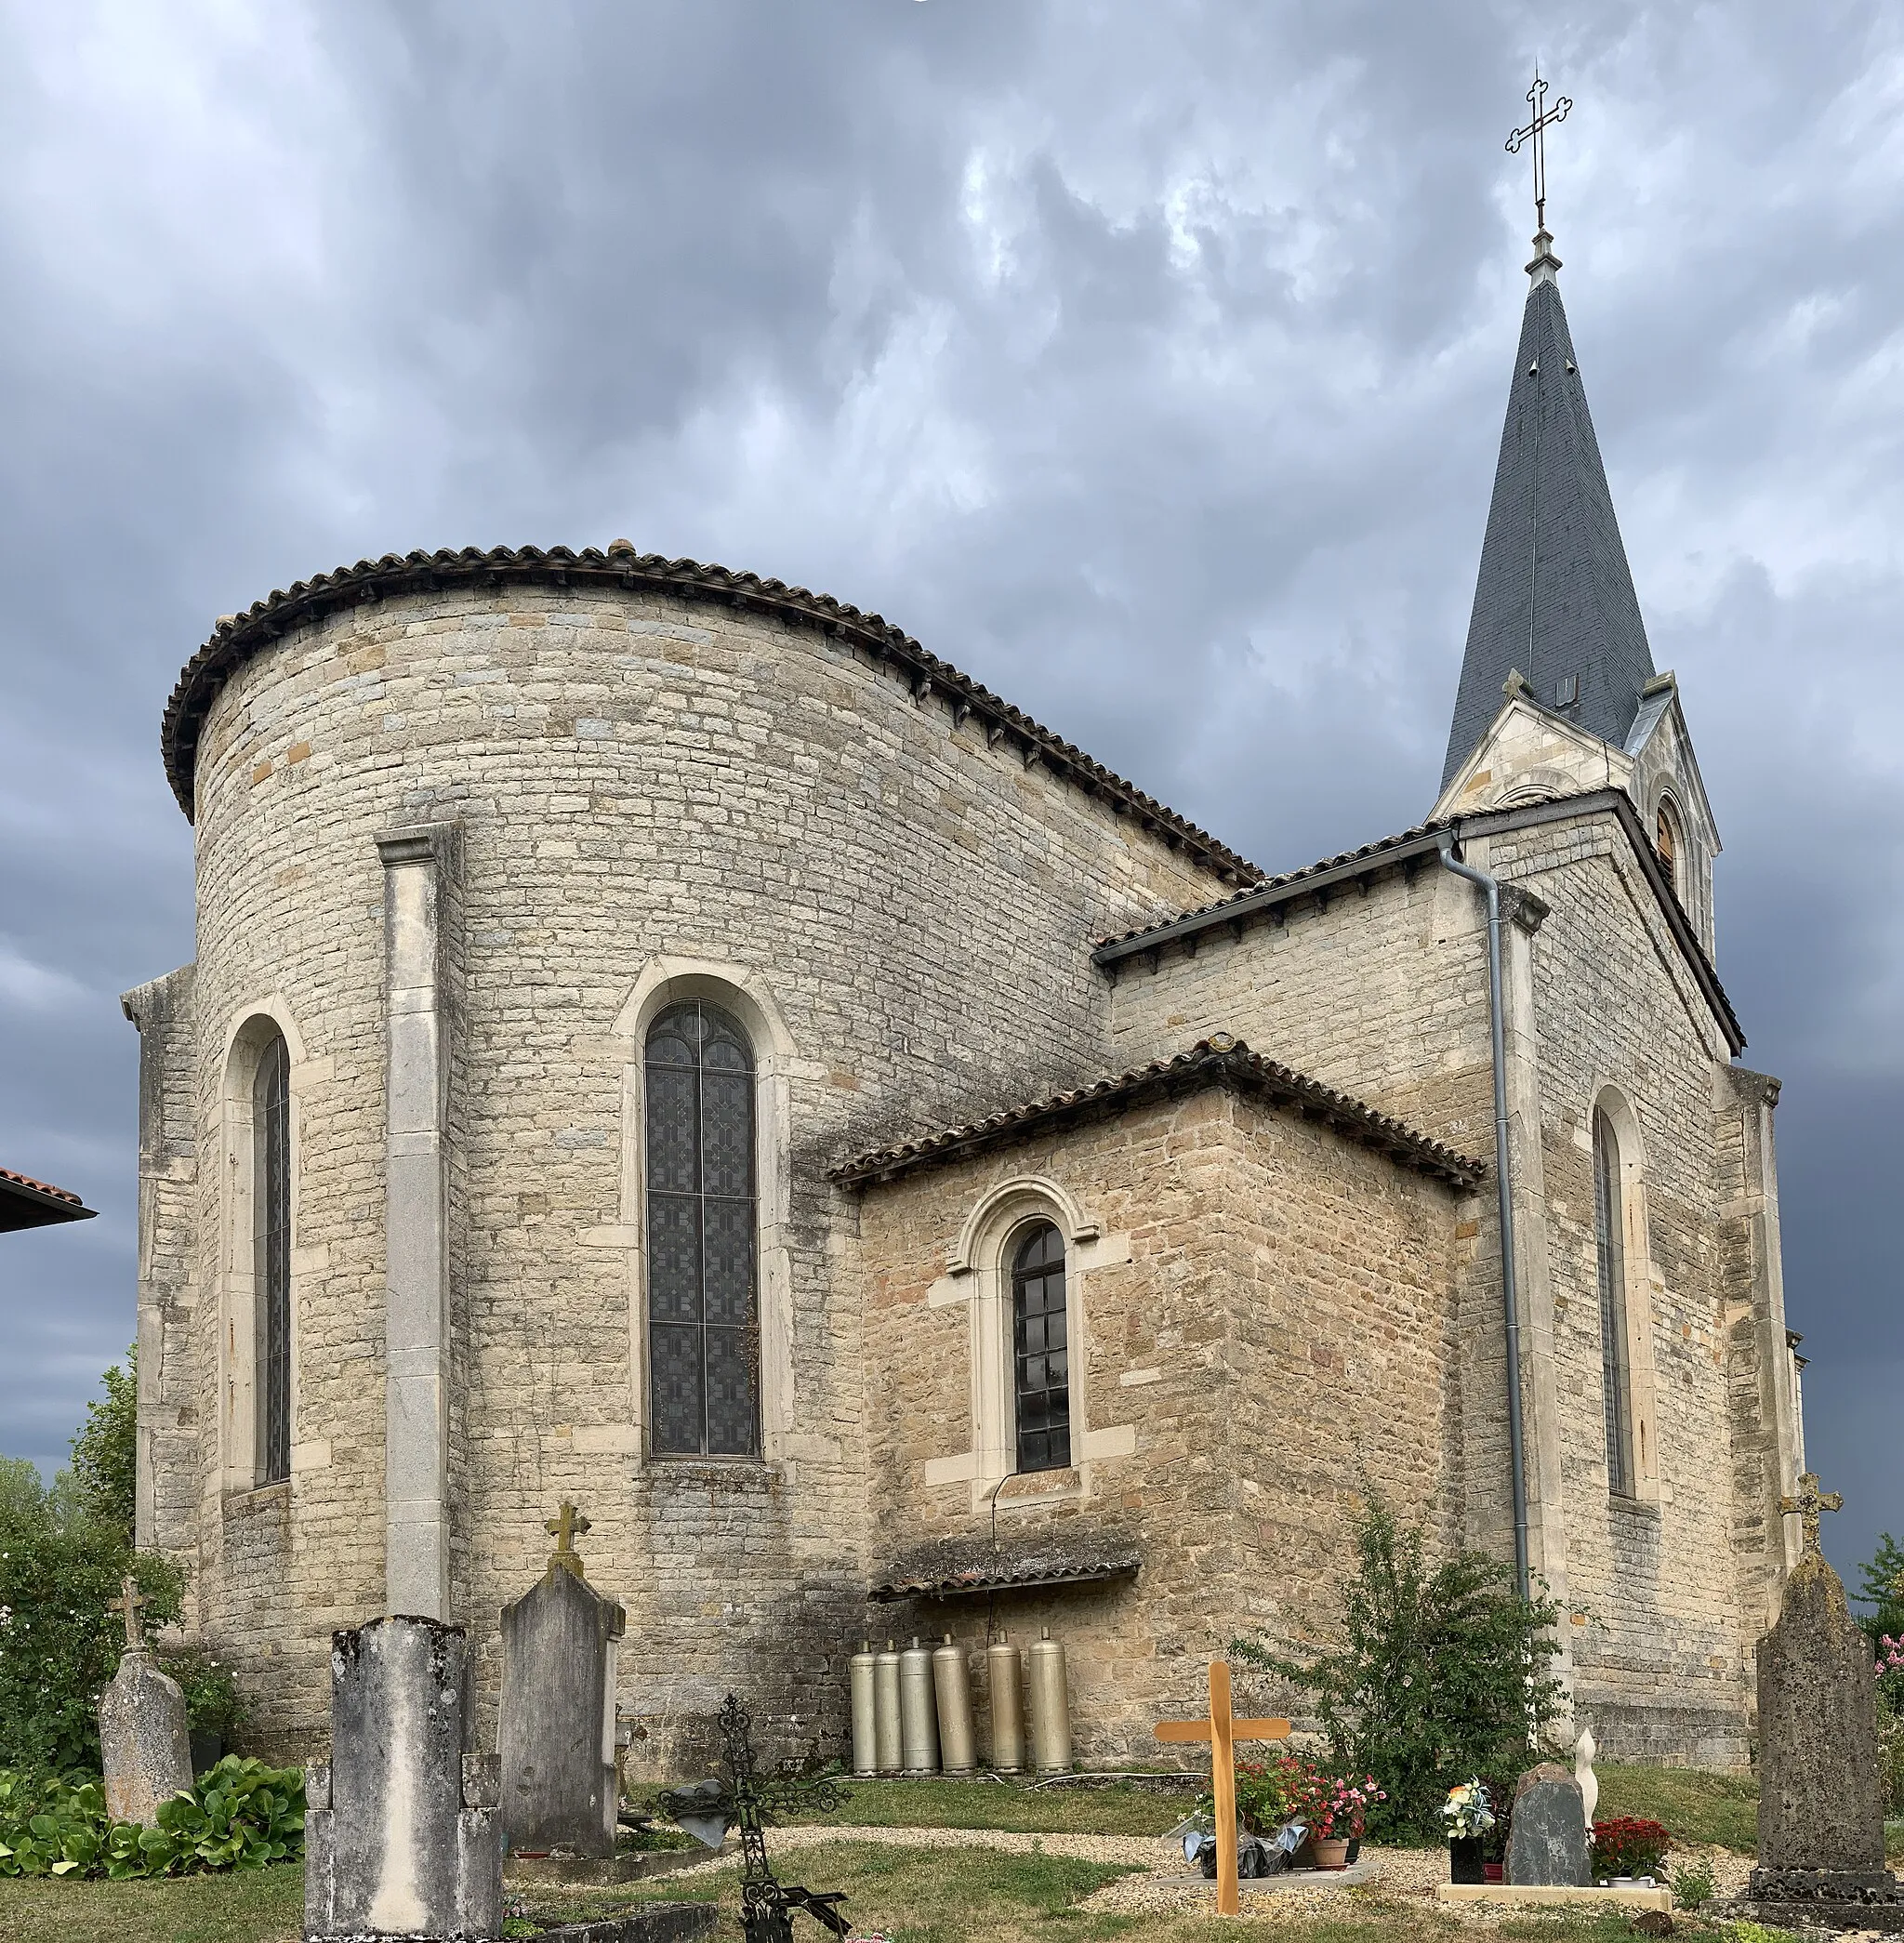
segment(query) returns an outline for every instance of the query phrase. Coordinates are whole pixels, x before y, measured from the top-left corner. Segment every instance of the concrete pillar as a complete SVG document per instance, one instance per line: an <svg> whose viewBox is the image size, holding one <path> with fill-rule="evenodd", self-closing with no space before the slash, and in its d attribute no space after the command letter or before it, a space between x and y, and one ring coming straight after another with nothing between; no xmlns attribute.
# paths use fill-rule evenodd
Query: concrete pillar
<svg viewBox="0 0 1904 1943"><path fill-rule="evenodd" d="M384 868L387 958L386 1610L444 1621L450 1618L450 1530L448 1492L449 1267L448 1225L448 1043L445 966L449 943L449 881L455 864L455 829L440 825L390 832L376 839Z"/></svg>

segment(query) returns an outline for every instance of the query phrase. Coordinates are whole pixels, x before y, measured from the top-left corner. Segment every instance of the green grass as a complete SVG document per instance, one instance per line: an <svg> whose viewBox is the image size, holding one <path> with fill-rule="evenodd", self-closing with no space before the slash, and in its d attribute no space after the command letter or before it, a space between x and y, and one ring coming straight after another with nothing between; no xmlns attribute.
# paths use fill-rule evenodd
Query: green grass
<svg viewBox="0 0 1904 1943"><path fill-rule="evenodd" d="M855 1780L850 1784L850 1799L838 1812L810 1818L818 1825L1002 1830L1034 1833L1078 1832L1110 1835L1159 1836L1177 1825L1194 1805L1194 1792L1159 1796L1130 1787L1033 1789L1014 1782L956 1782L923 1780Z"/></svg>
<svg viewBox="0 0 1904 1943"><path fill-rule="evenodd" d="M0 1936L9 1943L293 1943L301 1931L303 1870L288 1862L258 1870L165 1879L113 1882L70 1882L46 1879L0 1880Z"/></svg>

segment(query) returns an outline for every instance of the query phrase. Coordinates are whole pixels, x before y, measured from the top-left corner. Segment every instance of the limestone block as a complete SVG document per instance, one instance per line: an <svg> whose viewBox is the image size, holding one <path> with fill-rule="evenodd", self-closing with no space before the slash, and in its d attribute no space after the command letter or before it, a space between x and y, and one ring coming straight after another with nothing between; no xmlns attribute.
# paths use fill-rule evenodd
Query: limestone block
<svg viewBox="0 0 1904 1943"><path fill-rule="evenodd" d="M615 1669L618 1640L625 1629L623 1607L591 1589L577 1573L553 1563L541 1581L502 1611L503 1672L499 1731L502 1813L509 1848L537 1850L560 1848L596 1857L614 1855L616 1836L617 1782L615 1745Z"/></svg>
<svg viewBox="0 0 1904 1943"><path fill-rule="evenodd" d="M470 1677L462 1629L422 1619L397 1616L336 1634L333 1644L332 1750L327 1805L306 1817L306 1937L315 1943L377 1937L492 1938L501 1922L501 1834L494 1807L466 1805L466 1791L483 1792L483 1765L466 1756Z"/></svg>
<svg viewBox="0 0 1904 1943"><path fill-rule="evenodd" d="M125 1653L116 1674L102 1695L99 1711L106 1803L112 1819L155 1826L157 1806L178 1792L190 1792L193 1780L184 1700L180 1687L154 1665L142 1650Z"/></svg>

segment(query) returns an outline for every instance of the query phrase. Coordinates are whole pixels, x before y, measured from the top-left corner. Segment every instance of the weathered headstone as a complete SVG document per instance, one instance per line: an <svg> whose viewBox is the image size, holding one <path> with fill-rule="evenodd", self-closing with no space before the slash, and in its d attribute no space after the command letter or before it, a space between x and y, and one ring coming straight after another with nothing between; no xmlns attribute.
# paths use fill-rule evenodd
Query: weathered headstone
<svg viewBox="0 0 1904 1943"><path fill-rule="evenodd" d="M502 1842L496 1804L496 1761L467 1752L470 1720L469 1657L463 1629L422 1618L389 1617L333 1636L332 1758L307 1773L305 1936L312 1943L387 1937L494 1938L501 1933Z"/></svg>
<svg viewBox="0 0 1904 1943"><path fill-rule="evenodd" d="M501 1612L503 1666L500 1713L501 1807L508 1847L516 1850L565 1850L583 1857L613 1857L616 1843L615 1684L617 1643L626 1629L623 1607L588 1586L573 1540L589 1524L567 1502L548 1527L559 1540L540 1582Z"/></svg>
<svg viewBox="0 0 1904 1943"><path fill-rule="evenodd" d="M127 1576L122 1583L122 1597L110 1603L110 1609L125 1615L126 1646L116 1673L99 1698L99 1716L107 1811L114 1820L155 1826L158 1804L192 1788L193 1779L184 1697L179 1686L152 1663L146 1650L139 1608L145 1603L135 1580Z"/></svg>
<svg viewBox="0 0 1904 1943"><path fill-rule="evenodd" d="M1805 1521L1805 1549L1784 1589L1779 1619L1757 1646L1760 1779L1757 1866L1751 1876L1749 1895L1771 1911L1904 1929L1904 1894L1884 1863L1884 1812L1877 1761L1874 1661L1869 1640L1849 1614L1843 1585L1818 1548L1819 1513L1843 1504L1837 1494L1819 1494L1816 1474L1805 1474L1799 1497L1781 1500L1781 1510Z"/></svg>
<svg viewBox="0 0 1904 1943"><path fill-rule="evenodd" d="M1522 1775L1517 1784L1510 1828L1506 1871L1507 1882L1515 1886L1591 1886L1593 1878L1580 1785L1558 1765L1545 1762Z"/></svg>

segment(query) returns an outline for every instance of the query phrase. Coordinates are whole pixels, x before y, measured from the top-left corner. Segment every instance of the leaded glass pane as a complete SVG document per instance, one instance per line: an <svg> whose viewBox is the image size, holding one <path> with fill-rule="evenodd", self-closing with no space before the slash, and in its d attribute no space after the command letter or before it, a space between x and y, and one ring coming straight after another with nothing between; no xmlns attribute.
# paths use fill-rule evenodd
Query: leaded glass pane
<svg viewBox="0 0 1904 1943"><path fill-rule="evenodd" d="M652 1066L647 1073L647 1177L651 1191L694 1194L700 1186L696 1163L697 1079L694 1071Z"/></svg>
<svg viewBox="0 0 1904 1943"><path fill-rule="evenodd" d="M658 1322L699 1322L701 1315L699 1223L699 1203L695 1196L652 1194L649 1198L649 1281L651 1318Z"/></svg>
<svg viewBox="0 0 1904 1943"><path fill-rule="evenodd" d="M720 1196L749 1196L753 1195L754 1090L750 1076L724 1073L702 1074L702 1126L704 1192Z"/></svg>
<svg viewBox="0 0 1904 1943"><path fill-rule="evenodd" d="M708 1452L730 1455L753 1455L757 1447L758 1410L755 1391L755 1341L752 1329L734 1328L710 1328L706 1331L707 1443Z"/></svg>
<svg viewBox="0 0 1904 1943"><path fill-rule="evenodd" d="M1623 1211L1620 1186L1617 1137L1605 1113L1595 1112L1593 1123L1596 1249L1603 1355L1603 1407L1609 1489L1614 1495L1632 1496L1633 1475L1630 1420L1630 1387L1626 1338Z"/></svg>
<svg viewBox="0 0 1904 1943"><path fill-rule="evenodd" d="M759 1442L754 1097L753 1061L747 1040L734 1022L718 1010L694 1002L672 1008L650 1029L646 1063L649 1298L654 1448L681 1453L754 1454Z"/></svg>
<svg viewBox="0 0 1904 1943"><path fill-rule="evenodd" d="M702 1330L696 1326L654 1323L650 1329L651 1381L654 1446L657 1450L679 1453L703 1450Z"/></svg>

